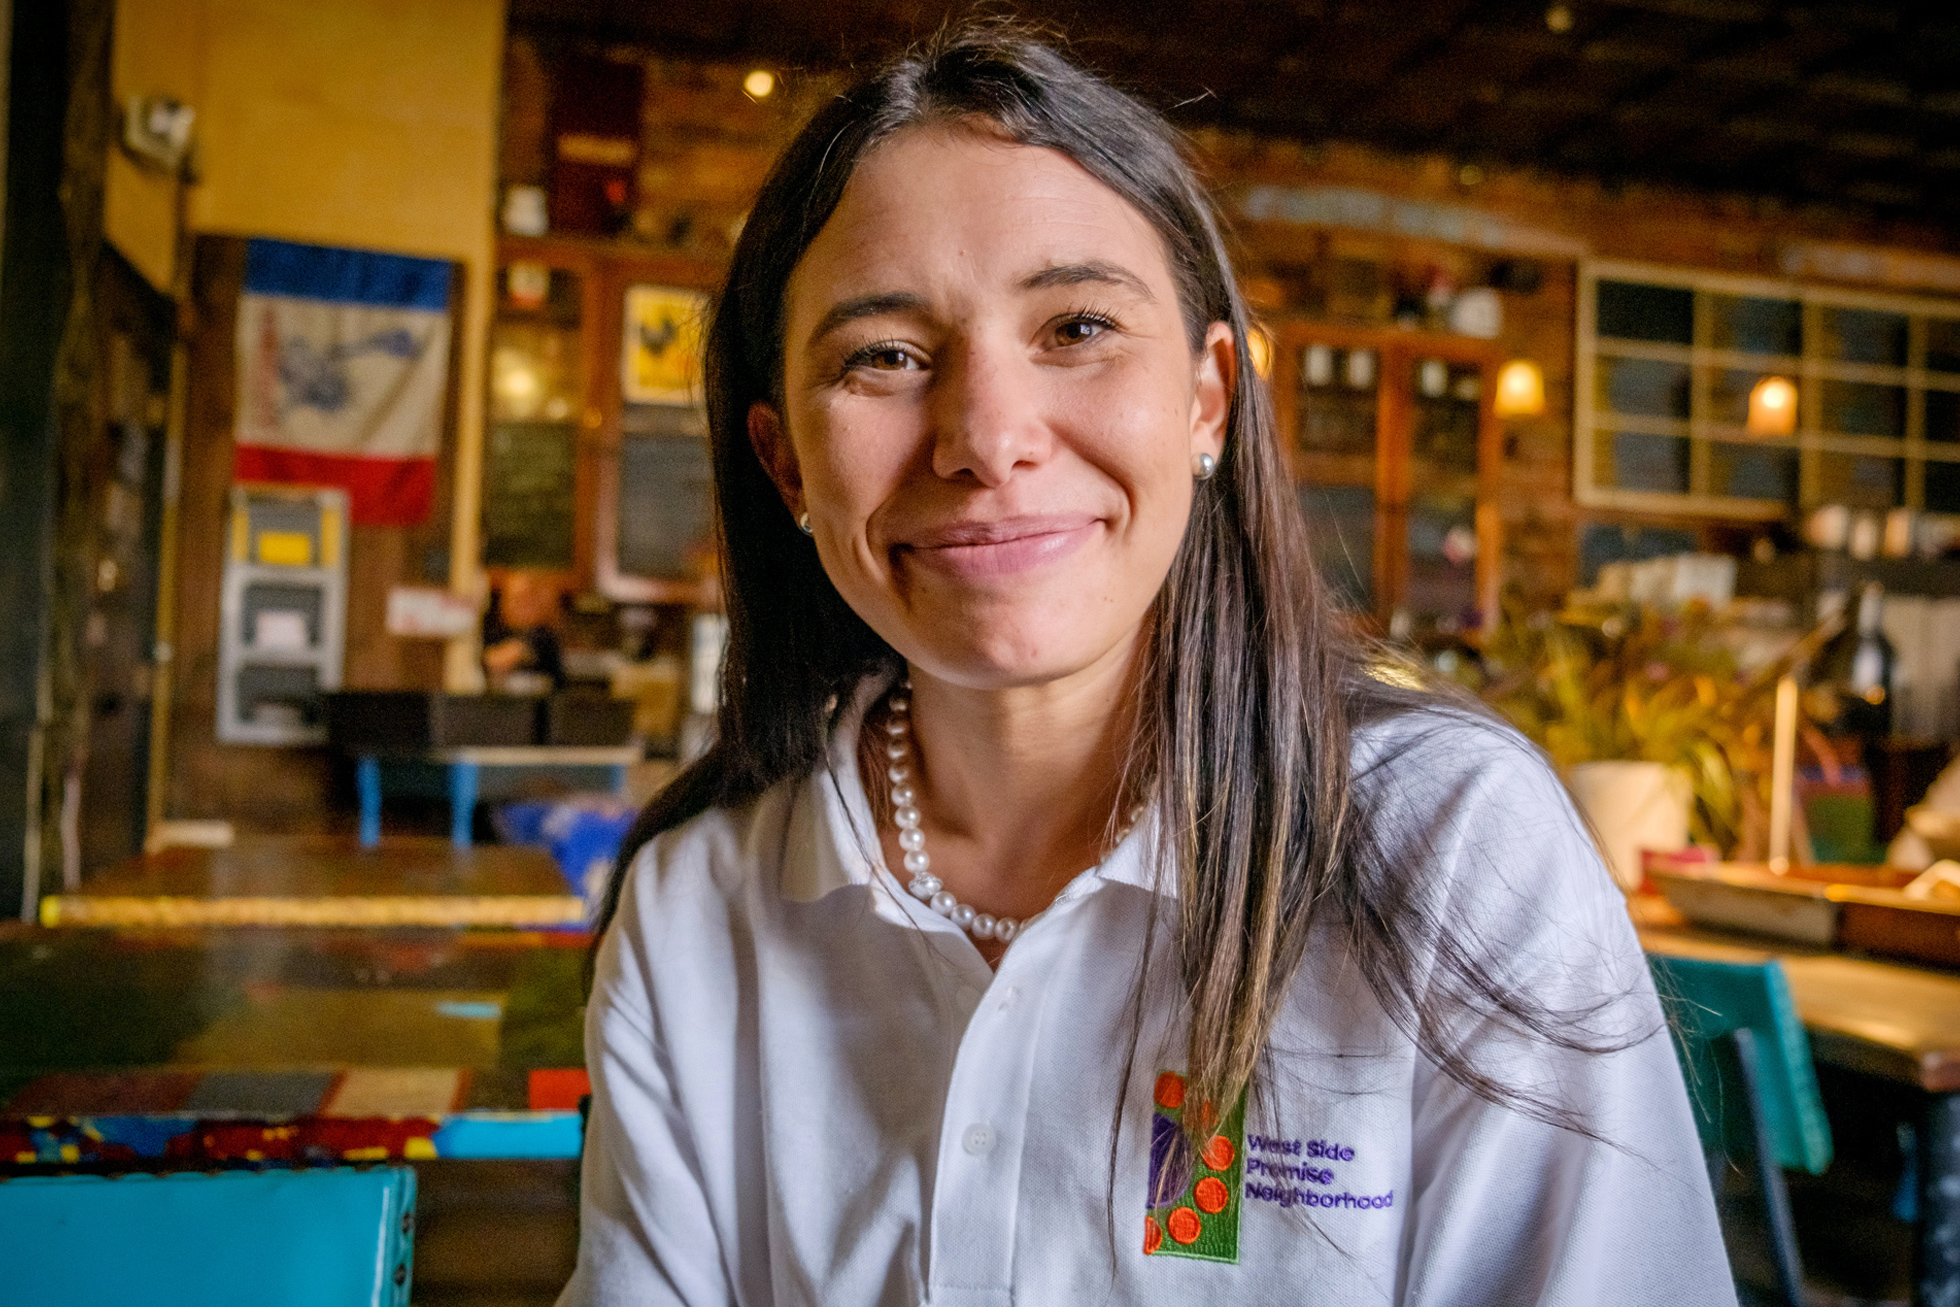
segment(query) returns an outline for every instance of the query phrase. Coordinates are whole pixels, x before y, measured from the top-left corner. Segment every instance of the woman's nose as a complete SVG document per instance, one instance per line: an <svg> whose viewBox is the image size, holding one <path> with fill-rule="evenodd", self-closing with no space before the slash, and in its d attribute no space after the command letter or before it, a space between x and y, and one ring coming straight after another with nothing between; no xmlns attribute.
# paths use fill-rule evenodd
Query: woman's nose
<svg viewBox="0 0 1960 1307"><path fill-rule="evenodd" d="M1004 484L1018 467L1035 465L1046 458L1053 439L1044 416L1038 372L1022 351L983 342L971 342L952 352L951 359L943 359L935 379L933 470L947 480L969 475L988 488Z"/></svg>

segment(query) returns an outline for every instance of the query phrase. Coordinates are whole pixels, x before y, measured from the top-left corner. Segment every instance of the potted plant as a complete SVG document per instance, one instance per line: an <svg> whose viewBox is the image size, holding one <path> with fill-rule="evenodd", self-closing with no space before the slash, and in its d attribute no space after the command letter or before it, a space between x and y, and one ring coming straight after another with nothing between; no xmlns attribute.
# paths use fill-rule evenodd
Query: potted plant
<svg viewBox="0 0 1960 1307"><path fill-rule="evenodd" d="M1629 893L1640 885L1644 850L1678 851L1692 841L1741 858L1760 857L1767 825L1775 685L1780 676L1814 652L1820 634L1807 637L1774 661L1744 672L1723 637L1723 622L1705 602L1693 601L1675 608L1630 604L1581 606L1524 618L1514 610L1484 644L1479 690L1484 699L1546 750L1596 830L1614 877Z"/></svg>

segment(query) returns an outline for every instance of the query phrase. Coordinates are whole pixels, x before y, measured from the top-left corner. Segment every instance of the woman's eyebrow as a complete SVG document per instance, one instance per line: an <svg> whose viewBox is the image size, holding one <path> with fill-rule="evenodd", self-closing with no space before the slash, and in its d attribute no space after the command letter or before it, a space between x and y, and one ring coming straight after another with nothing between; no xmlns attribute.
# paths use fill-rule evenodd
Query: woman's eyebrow
<svg viewBox="0 0 1960 1307"><path fill-rule="evenodd" d="M863 318L889 313L924 311L927 306L924 297L908 292L886 292L864 295L844 300L832 306L818 322L810 337L813 344L844 325Z"/></svg>
<svg viewBox="0 0 1960 1307"><path fill-rule="evenodd" d="M1021 285L1023 289L1033 290L1090 283L1098 283L1119 286L1152 303L1156 299L1143 280L1117 264L1100 260L1055 265L1036 272L1023 279Z"/></svg>

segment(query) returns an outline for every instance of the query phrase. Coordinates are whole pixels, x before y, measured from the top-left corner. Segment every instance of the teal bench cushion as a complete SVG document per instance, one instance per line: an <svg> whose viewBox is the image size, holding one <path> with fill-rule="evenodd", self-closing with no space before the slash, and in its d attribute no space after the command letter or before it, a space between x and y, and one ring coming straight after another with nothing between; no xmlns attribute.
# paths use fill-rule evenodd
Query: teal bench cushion
<svg viewBox="0 0 1960 1307"><path fill-rule="evenodd" d="M16 1307L228 1307L277 1303L285 1307L406 1307L410 1293L415 1172L398 1167L164 1175L23 1177L0 1182L0 1226L10 1249L1 1297Z"/></svg>

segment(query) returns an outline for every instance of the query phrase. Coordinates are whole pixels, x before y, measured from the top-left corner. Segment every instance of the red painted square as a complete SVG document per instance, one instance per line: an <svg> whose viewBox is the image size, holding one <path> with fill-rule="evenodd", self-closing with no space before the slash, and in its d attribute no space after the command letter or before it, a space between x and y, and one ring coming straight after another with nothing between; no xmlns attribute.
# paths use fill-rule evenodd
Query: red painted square
<svg viewBox="0 0 1960 1307"><path fill-rule="evenodd" d="M576 1110L582 1098L591 1092L588 1072L582 1068L531 1069L528 1082L528 1103L532 1110Z"/></svg>

